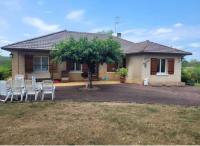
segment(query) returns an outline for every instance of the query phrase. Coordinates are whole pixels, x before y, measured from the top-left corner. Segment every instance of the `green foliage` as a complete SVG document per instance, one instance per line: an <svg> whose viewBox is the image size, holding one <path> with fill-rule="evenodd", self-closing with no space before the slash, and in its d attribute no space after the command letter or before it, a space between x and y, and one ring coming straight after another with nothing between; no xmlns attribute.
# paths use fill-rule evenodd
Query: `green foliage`
<svg viewBox="0 0 200 146"><path fill-rule="evenodd" d="M117 70L117 74L118 74L122 77L126 77L128 73L128 69L126 68L120 68Z"/></svg>
<svg viewBox="0 0 200 146"><path fill-rule="evenodd" d="M6 79L11 76L11 61L9 57L6 57L0 56L0 80L2 80Z"/></svg>
<svg viewBox="0 0 200 146"><path fill-rule="evenodd" d="M189 85L195 85L197 82L197 84L200 83L200 62L196 60L186 61L185 59L183 62L182 77L182 81Z"/></svg>
<svg viewBox="0 0 200 146"><path fill-rule="evenodd" d="M69 60L76 62L83 63L85 63L89 65L97 63L117 63L121 61L122 55L122 51L120 48L120 44L111 38L104 40L97 39L97 38L90 40L87 38L81 38L78 40L73 39L75 38L70 38L70 39L63 41L57 44L51 53L53 59L58 61Z"/></svg>
<svg viewBox="0 0 200 146"><path fill-rule="evenodd" d="M80 40L76 40L73 38L68 39L57 44L55 46L52 52L51 53L53 60L58 61L60 62L64 60L82 63L83 64L87 64L88 66L89 71L88 75L90 83L90 87L92 87L92 70L94 70L94 68L95 64L112 63L121 63L123 55L122 51L120 48L120 44L116 41L112 39L112 37L109 38L104 40L95 38L91 40L87 39L89 38L84 37L79 39Z"/></svg>

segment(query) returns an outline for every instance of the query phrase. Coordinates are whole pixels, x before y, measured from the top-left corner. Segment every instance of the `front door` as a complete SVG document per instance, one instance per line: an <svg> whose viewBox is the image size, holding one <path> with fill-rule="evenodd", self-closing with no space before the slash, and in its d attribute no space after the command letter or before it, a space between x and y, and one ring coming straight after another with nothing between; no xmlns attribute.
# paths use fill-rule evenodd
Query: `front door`
<svg viewBox="0 0 200 146"><path fill-rule="evenodd" d="M92 70L92 79L94 80L98 80L98 79L99 65L97 64L95 64ZM87 73L88 73L88 68L86 64L82 64L82 72Z"/></svg>

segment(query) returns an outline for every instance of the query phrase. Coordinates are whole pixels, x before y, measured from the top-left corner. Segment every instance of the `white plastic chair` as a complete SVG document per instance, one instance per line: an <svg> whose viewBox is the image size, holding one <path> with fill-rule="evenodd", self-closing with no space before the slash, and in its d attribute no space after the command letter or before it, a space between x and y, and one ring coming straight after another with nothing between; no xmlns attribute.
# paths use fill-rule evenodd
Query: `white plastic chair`
<svg viewBox="0 0 200 146"><path fill-rule="evenodd" d="M0 99L0 101L6 103L4 102L8 102L7 101L11 96L11 92L10 88L11 90L11 85L10 81L0 81L0 95L6 98L4 99Z"/></svg>
<svg viewBox="0 0 200 146"><path fill-rule="evenodd" d="M38 91L36 87L33 83L32 80L26 80L25 83L25 92L26 96L25 101L27 101L29 96L30 95L34 95L35 96L35 100L36 102L39 93L39 89Z"/></svg>
<svg viewBox="0 0 200 146"><path fill-rule="evenodd" d="M44 80L42 83L42 96L41 100L43 101L44 99L44 95L49 94L51 94L52 98L52 100L54 100L55 94L55 86L53 85L53 81L49 80Z"/></svg>
<svg viewBox="0 0 200 146"><path fill-rule="evenodd" d="M11 86L11 102L12 102L14 97L16 96L16 97L20 96L21 97L21 101L23 101L23 97L25 92L24 91L24 82L23 84L22 80L13 80Z"/></svg>
<svg viewBox="0 0 200 146"><path fill-rule="evenodd" d="M24 75L20 74L16 74L18 75L15 75L15 80L24 80Z"/></svg>

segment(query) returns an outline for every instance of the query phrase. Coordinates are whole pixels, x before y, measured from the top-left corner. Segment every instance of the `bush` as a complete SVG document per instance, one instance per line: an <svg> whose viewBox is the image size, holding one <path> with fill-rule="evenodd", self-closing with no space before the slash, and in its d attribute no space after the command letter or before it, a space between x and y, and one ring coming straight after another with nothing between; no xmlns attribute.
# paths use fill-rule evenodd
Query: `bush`
<svg viewBox="0 0 200 146"><path fill-rule="evenodd" d="M10 77L11 75L11 70L9 69L4 68L0 68L0 80L4 80Z"/></svg>
<svg viewBox="0 0 200 146"><path fill-rule="evenodd" d="M186 83L188 85L195 85L195 83L200 83L200 68L196 67L186 67L182 69L182 81Z"/></svg>
<svg viewBox="0 0 200 146"><path fill-rule="evenodd" d="M126 77L128 73L128 69L126 68L119 68L117 71L118 74L122 77Z"/></svg>

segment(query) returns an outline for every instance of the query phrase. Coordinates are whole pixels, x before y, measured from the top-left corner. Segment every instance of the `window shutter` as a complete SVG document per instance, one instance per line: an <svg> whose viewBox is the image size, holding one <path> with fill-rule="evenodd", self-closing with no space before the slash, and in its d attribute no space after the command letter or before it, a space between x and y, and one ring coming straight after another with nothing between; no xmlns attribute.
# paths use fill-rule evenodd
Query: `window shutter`
<svg viewBox="0 0 200 146"><path fill-rule="evenodd" d="M157 68L159 64L159 59L153 58L151 58L151 75L156 75L157 71Z"/></svg>
<svg viewBox="0 0 200 146"><path fill-rule="evenodd" d="M82 64L82 72L88 72L88 65L86 64Z"/></svg>
<svg viewBox="0 0 200 146"><path fill-rule="evenodd" d="M172 58L168 59L168 74L174 74L174 59L170 59Z"/></svg>
<svg viewBox="0 0 200 146"><path fill-rule="evenodd" d="M33 71L33 56L31 55L25 55L25 72L28 73L32 73Z"/></svg>

